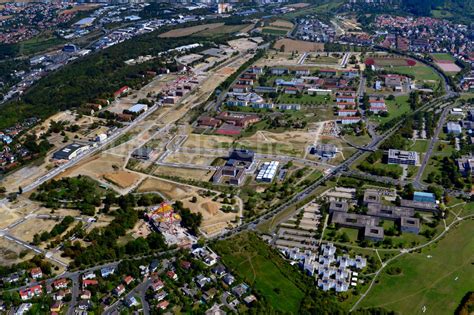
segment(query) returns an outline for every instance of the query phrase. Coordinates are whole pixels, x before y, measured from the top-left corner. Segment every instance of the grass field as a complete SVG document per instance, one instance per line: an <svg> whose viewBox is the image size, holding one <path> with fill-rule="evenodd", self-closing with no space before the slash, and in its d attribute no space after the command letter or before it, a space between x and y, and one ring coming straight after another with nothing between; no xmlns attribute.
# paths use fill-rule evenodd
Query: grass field
<svg viewBox="0 0 474 315"><path fill-rule="evenodd" d="M409 75L414 76L416 80L427 81L435 81L439 82L440 78L435 71L431 68L421 64L417 63L417 65L412 67L406 66L394 67L393 70L398 73L401 74Z"/></svg>
<svg viewBox="0 0 474 315"><path fill-rule="evenodd" d="M409 150L414 151L421 153L423 153L427 151L429 146L429 140L416 140L409 148Z"/></svg>
<svg viewBox="0 0 474 315"><path fill-rule="evenodd" d="M297 272L265 243L259 237L252 233L244 233L236 236L228 240L217 242L214 248L221 257L224 264L235 274L244 281L255 288L260 294L264 296L273 307L275 311L296 314L298 313L300 304L306 294L300 289L301 275Z"/></svg>
<svg viewBox="0 0 474 315"><path fill-rule="evenodd" d="M288 29L270 28L266 27L262 29L262 33L267 34L281 36L283 36L287 34L289 30Z"/></svg>
<svg viewBox="0 0 474 315"><path fill-rule="evenodd" d="M452 314L465 294L473 289L474 269L473 261L474 257L474 226L473 221L467 221L452 229L447 236L436 245L419 253L409 254L397 260L388 267L398 267L402 269L402 274L390 276L384 271L375 286L362 303L360 307L381 307L395 311L399 314L423 314L422 307L426 306L426 314Z"/></svg>
<svg viewBox="0 0 474 315"><path fill-rule="evenodd" d="M429 174L433 172L435 173L439 173L440 171L440 167L442 167L442 163L436 159L434 158L436 157L440 157L451 156L452 154L455 150L454 146L447 143L445 143L438 141L434 147L433 153L432 154L424 171L422 178L422 180L426 182L426 178L427 179Z"/></svg>
<svg viewBox="0 0 474 315"><path fill-rule="evenodd" d="M54 36L40 36L25 41L18 44L19 48L19 53L22 55L29 55L45 51L52 48L63 45L66 40L58 38Z"/></svg>
<svg viewBox="0 0 474 315"><path fill-rule="evenodd" d="M451 54L447 53L434 53L436 54L431 54L431 55L434 60L441 61L455 61L455 59Z"/></svg>
<svg viewBox="0 0 474 315"><path fill-rule="evenodd" d="M389 113L389 117L384 117L374 116L370 119L372 120L380 123L384 123L396 118L410 111L409 98L408 94L403 96L398 96L393 100L386 100L386 105Z"/></svg>
<svg viewBox="0 0 474 315"><path fill-rule="evenodd" d="M286 94L282 93L279 97L278 96L277 103L282 104L290 104L288 103L295 104L309 105L316 104L330 104L331 102L331 96L317 95L311 96L313 95L304 94L299 97L295 95Z"/></svg>
<svg viewBox="0 0 474 315"><path fill-rule="evenodd" d="M239 25L223 25L216 28L212 28L208 29L192 34L191 36L198 37L215 37L220 36L226 34L230 34L240 32L244 29L250 26L252 24L243 24Z"/></svg>

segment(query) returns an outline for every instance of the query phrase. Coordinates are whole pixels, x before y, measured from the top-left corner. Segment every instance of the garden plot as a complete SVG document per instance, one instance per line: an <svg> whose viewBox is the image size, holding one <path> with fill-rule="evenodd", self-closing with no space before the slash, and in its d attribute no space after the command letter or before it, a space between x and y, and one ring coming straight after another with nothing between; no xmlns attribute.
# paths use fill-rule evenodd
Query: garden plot
<svg viewBox="0 0 474 315"><path fill-rule="evenodd" d="M301 209L286 221L280 224L278 228L277 237L275 244L279 247L289 247L293 248L296 247L302 249L313 250L317 250L317 243L318 241L315 237L315 232L321 222L320 206L315 203L310 203Z"/></svg>

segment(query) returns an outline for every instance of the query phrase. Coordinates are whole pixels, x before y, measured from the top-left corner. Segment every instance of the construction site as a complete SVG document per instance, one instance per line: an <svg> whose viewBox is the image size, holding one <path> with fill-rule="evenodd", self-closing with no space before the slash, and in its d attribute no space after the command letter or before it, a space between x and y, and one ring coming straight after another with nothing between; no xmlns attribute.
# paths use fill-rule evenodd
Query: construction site
<svg viewBox="0 0 474 315"><path fill-rule="evenodd" d="M181 219L180 215L175 212L172 206L169 203L165 202L159 205L151 207L146 214L146 218L151 226L158 232L159 232L164 236L165 240L168 245L175 245L182 248L190 248L197 240L196 238L187 232L187 230L180 225Z"/></svg>

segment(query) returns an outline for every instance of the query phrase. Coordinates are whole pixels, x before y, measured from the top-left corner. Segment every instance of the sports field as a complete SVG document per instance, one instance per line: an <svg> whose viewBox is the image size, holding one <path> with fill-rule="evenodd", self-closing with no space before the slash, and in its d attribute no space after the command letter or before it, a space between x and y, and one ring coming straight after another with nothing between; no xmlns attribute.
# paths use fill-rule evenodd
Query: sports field
<svg viewBox="0 0 474 315"><path fill-rule="evenodd" d="M244 233L236 236L228 240L220 241L213 247L222 258L223 263L235 274L249 285L253 287L262 295L266 298L268 302L277 312L295 314L299 313L299 306L305 295L301 288L302 283L301 275L297 272L265 243L259 237L252 233Z"/></svg>
<svg viewBox="0 0 474 315"><path fill-rule="evenodd" d="M398 259L387 267L399 267L403 271L398 275L389 275L384 271L378 282L362 303L360 307L381 307L392 310L400 314L452 314L465 294L473 289L474 269L474 220L466 221L455 227L437 244L418 253L409 254Z"/></svg>
<svg viewBox="0 0 474 315"><path fill-rule="evenodd" d="M431 54L432 58L437 61L454 61L455 59L451 54L445 53L434 53L436 54Z"/></svg>

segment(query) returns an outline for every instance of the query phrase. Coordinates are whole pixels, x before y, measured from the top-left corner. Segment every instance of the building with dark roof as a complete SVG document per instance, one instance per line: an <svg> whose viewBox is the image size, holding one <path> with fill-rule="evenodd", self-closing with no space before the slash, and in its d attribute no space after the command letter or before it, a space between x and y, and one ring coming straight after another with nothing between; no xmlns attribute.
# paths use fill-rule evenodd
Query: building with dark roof
<svg viewBox="0 0 474 315"><path fill-rule="evenodd" d="M58 151L53 154L53 158L57 160L71 160L75 158L83 152L89 149L89 145L86 145L77 143L73 143L64 147Z"/></svg>
<svg viewBox="0 0 474 315"><path fill-rule="evenodd" d="M331 222L337 225L345 227L359 228L363 228L366 226L377 226L380 222L379 218L371 216L358 214L354 213L348 213L336 211L332 215L332 220Z"/></svg>
<svg viewBox="0 0 474 315"><path fill-rule="evenodd" d="M214 184L218 184L223 182L228 181L229 184L232 185L238 186L242 184L245 178L245 169L243 168L231 166L222 166L215 172L212 178L212 180Z"/></svg>
<svg viewBox="0 0 474 315"><path fill-rule="evenodd" d="M400 150L390 149L388 153L388 164L409 165L418 165L419 163L419 156L417 152L413 151L404 151Z"/></svg>
<svg viewBox="0 0 474 315"><path fill-rule="evenodd" d="M229 160L242 161L253 163L255 158L255 152L250 150L244 149L234 149L231 153L229 157Z"/></svg>
<svg viewBox="0 0 474 315"><path fill-rule="evenodd" d="M383 241L384 237L384 231L383 227L373 226L366 226L364 229L364 239L378 242L379 241Z"/></svg>
<svg viewBox="0 0 474 315"><path fill-rule="evenodd" d="M404 199L400 201L400 205L403 207L409 207L419 211L438 212L438 208L437 204L429 202L422 202L410 200L406 200Z"/></svg>
<svg viewBox="0 0 474 315"><path fill-rule="evenodd" d="M380 192L374 189L367 189L366 191L365 189L363 200L364 205L367 205L371 203L380 203L381 201L381 196Z"/></svg>
<svg viewBox="0 0 474 315"><path fill-rule="evenodd" d="M412 217L415 212L413 208L399 207L387 205L376 203L371 203L367 206L368 208L367 215L378 217L382 219L397 220L403 217Z"/></svg>
<svg viewBox="0 0 474 315"><path fill-rule="evenodd" d="M420 221L418 218L406 217L402 217L400 220L400 228L401 232L404 232L418 234L420 230Z"/></svg>
<svg viewBox="0 0 474 315"><path fill-rule="evenodd" d="M149 160L153 151L153 149L148 147L140 147L132 152L132 157L136 159L147 160Z"/></svg>
<svg viewBox="0 0 474 315"><path fill-rule="evenodd" d="M332 201L329 206L329 212L331 215L334 211L347 212L348 212L349 206L347 202L343 201Z"/></svg>

